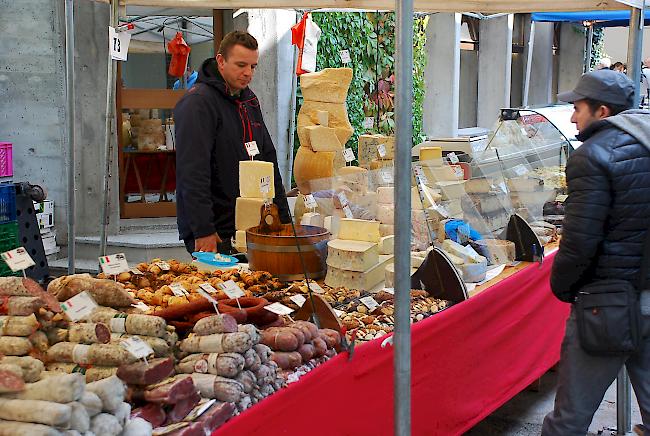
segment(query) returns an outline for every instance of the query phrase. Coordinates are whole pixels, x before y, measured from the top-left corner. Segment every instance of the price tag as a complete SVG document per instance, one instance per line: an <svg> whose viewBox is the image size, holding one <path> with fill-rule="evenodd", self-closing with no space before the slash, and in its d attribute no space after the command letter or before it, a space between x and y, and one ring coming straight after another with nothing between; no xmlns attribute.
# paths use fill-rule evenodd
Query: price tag
<svg viewBox="0 0 650 436"><path fill-rule="evenodd" d="M144 275L144 273L138 269L136 268L132 268L128 271L131 273L135 275Z"/></svg>
<svg viewBox="0 0 650 436"><path fill-rule="evenodd" d="M349 204L348 201L347 197L344 192L340 192L336 194L338 198L342 207L344 207L348 205Z"/></svg>
<svg viewBox="0 0 650 436"><path fill-rule="evenodd" d="M177 296L185 296L189 294L187 290L179 283L173 283L169 285L169 286L172 291L173 294Z"/></svg>
<svg viewBox="0 0 650 436"><path fill-rule="evenodd" d="M218 286L229 298L234 299L241 298L245 295L241 288L232 280L228 280L228 281L218 284Z"/></svg>
<svg viewBox="0 0 650 436"><path fill-rule="evenodd" d="M372 117L365 117L363 123L363 127L366 129L372 129L374 126L374 118Z"/></svg>
<svg viewBox="0 0 650 436"><path fill-rule="evenodd" d="M340 53L341 60L343 64L346 64L351 62L351 58L350 54L348 50L341 50Z"/></svg>
<svg viewBox="0 0 650 436"><path fill-rule="evenodd" d="M344 311L336 309L333 309L333 310L337 317L341 318L345 316L346 313Z"/></svg>
<svg viewBox="0 0 650 436"><path fill-rule="evenodd" d="M270 193L270 181L271 177L269 176L265 176L260 179L260 189L261 193L266 194Z"/></svg>
<svg viewBox="0 0 650 436"><path fill-rule="evenodd" d="M343 152L343 155L346 162L349 163L355 160L356 158L352 149L353 148L345 148Z"/></svg>
<svg viewBox="0 0 650 436"><path fill-rule="evenodd" d="M428 180L422 169L423 168L419 165L415 165L414 167L414 171L416 179L420 184L428 184Z"/></svg>
<svg viewBox="0 0 650 436"><path fill-rule="evenodd" d="M290 297L290 300L296 304L300 307L302 307L306 301L305 297L302 297L304 296L298 294Z"/></svg>
<svg viewBox="0 0 650 436"><path fill-rule="evenodd" d="M452 167L455 175L458 179L464 178L464 173L463 169L459 166L456 166L456 165Z"/></svg>
<svg viewBox="0 0 650 436"><path fill-rule="evenodd" d="M366 306L371 312L375 310L379 305L375 299L371 296L367 296L360 299L360 302Z"/></svg>
<svg viewBox="0 0 650 436"><path fill-rule="evenodd" d="M312 292L320 294L324 294L325 292L323 288L317 283L312 281L310 281L309 284L309 288Z"/></svg>
<svg viewBox="0 0 650 436"><path fill-rule="evenodd" d="M109 26L109 48L111 56L111 59L121 61L126 61L128 54L128 50L131 38L130 34L126 32L117 32L114 28Z"/></svg>
<svg viewBox="0 0 650 436"><path fill-rule="evenodd" d="M395 293L394 288L383 288L383 291L392 295L396 294Z"/></svg>
<svg viewBox="0 0 650 436"><path fill-rule="evenodd" d="M211 294L217 293L218 292L211 284L206 282L199 285L200 288L207 292Z"/></svg>
<svg viewBox="0 0 650 436"><path fill-rule="evenodd" d="M18 248L2 253L2 258L13 272L24 270L36 264L35 263L27 251L23 246Z"/></svg>
<svg viewBox="0 0 650 436"><path fill-rule="evenodd" d="M104 274L109 275L116 275L130 270L128 263L124 254L122 253L112 255L99 257L100 266Z"/></svg>
<svg viewBox="0 0 650 436"><path fill-rule="evenodd" d="M346 218L351 219L353 218L353 214L349 206L350 205L347 205L343 207L343 211L346 217Z"/></svg>
<svg viewBox="0 0 650 436"><path fill-rule="evenodd" d="M257 155L260 154L256 141L253 141L245 143L245 147L247 152L250 158L251 157L252 158Z"/></svg>
<svg viewBox="0 0 650 436"><path fill-rule="evenodd" d="M135 304L132 304L131 306L146 312L150 310L150 308L148 305L141 301L140 301Z"/></svg>
<svg viewBox="0 0 650 436"><path fill-rule="evenodd" d="M457 164L459 163L459 159L455 153L453 152L451 152L446 155L452 164Z"/></svg>
<svg viewBox="0 0 650 436"><path fill-rule="evenodd" d="M393 175L391 171L390 170L386 168L382 168L380 171L380 175L383 182L384 183L393 183Z"/></svg>
<svg viewBox="0 0 650 436"><path fill-rule="evenodd" d="M523 176L524 174L528 173L528 169L522 164L521 164L512 168L513 172L519 176Z"/></svg>
<svg viewBox="0 0 650 436"><path fill-rule="evenodd" d="M62 303L61 302L61 307L64 312L72 322L76 322L84 318L93 312L94 309L99 306L88 292L84 291Z"/></svg>
<svg viewBox="0 0 650 436"><path fill-rule="evenodd" d="M269 311L278 315L288 315L292 313L293 311L292 309L280 303L276 302L269 305L265 306L264 307L265 310Z"/></svg>
<svg viewBox="0 0 650 436"><path fill-rule="evenodd" d="M315 199L312 194L308 194L303 197L304 203L306 208L310 209L314 209L318 207L318 205Z"/></svg>
<svg viewBox="0 0 650 436"><path fill-rule="evenodd" d="M154 353L154 350L145 342L137 336L132 336L120 342L120 344L131 354L138 359L142 359Z"/></svg>
<svg viewBox="0 0 650 436"><path fill-rule="evenodd" d="M383 158L386 156L386 149L384 144L381 144L377 145L377 150L380 157Z"/></svg>
<svg viewBox="0 0 650 436"><path fill-rule="evenodd" d="M198 293L212 304L216 312L219 313L217 305L218 303L216 299L215 299L209 294L200 287L197 290Z"/></svg>

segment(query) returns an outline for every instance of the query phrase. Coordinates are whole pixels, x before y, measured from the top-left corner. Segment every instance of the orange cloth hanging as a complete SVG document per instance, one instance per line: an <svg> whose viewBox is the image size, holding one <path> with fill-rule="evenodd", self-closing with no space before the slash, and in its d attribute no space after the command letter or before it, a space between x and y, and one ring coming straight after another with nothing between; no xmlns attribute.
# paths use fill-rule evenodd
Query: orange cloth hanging
<svg viewBox="0 0 650 436"><path fill-rule="evenodd" d="M185 74L191 49L184 40L181 32L177 32L174 38L167 44L167 48L172 57L169 67L168 72L170 76L181 78Z"/></svg>

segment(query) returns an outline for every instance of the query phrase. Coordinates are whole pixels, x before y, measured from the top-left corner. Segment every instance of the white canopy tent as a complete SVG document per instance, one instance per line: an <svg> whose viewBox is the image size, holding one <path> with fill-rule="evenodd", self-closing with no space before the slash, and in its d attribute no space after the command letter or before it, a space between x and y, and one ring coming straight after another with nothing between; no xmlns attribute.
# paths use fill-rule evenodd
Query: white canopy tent
<svg viewBox="0 0 650 436"><path fill-rule="evenodd" d="M412 19L414 11L431 12L531 13L540 12L603 10L627 9L631 7L643 8L644 0L530 0L526 1L516 0L314 0L307 3L293 0L94 0L111 4L111 25L116 26L118 22L118 5L181 8L222 9L309 9L326 8L347 9L396 10L396 100L396 144L412 144L412 93L404 91L412 89L413 49L412 43L413 33ZM410 406L411 359L410 346L410 273L411 147L399 146L395 154L395 182L396 198L395 227L397 231L395 243L395 329L393 337L395 372L394 380L395 392L395 435L410 435ZM102 239L105 248L105 234L107 222L108 187L111 153L111 126L114 116L115 100L114 83L115 61L109 63L109 86L107 91L104 196L102 227ZM69 119L74 119L74 33L73 0L66 0L66 72L67 112ZM74 273L75 234L74 227L75 205L74 158L68 165L69 177L68 238L69 272ZM74 123L68 121L69 135L68 159L73 158L75 149ZM640 65L641 50L631 42L630 53L635 53L630 68ZM631 41L637 41L639 46L640 25L630 25ZM630 22L643 23L642 13L634 9ZM619 421L619 434L625 434L623 429ZM628 387L628 416L629 412L629 383L625 383Z"/></svg>

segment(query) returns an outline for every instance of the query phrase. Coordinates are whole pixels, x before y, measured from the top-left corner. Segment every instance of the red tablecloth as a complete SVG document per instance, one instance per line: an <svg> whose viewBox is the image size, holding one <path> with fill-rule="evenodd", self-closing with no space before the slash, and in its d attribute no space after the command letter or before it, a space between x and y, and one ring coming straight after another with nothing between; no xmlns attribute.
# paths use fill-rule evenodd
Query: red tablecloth
<svg viewBox="0 0 650 436"><path fill-rule="evenodd" d="M557 362L569 306L556 300L549 289L549 277L553 256L548 256L541 269L534 264L489 288L473 298L412 326L412 435L458 435L469 429L533 382ZM381 340L375 340L357 347L351 362L346 354L337 356L293 384L233 419L215 432L216 436L229 435L388 435L393 433L393 350L391 346L381 349Z"/></svg>

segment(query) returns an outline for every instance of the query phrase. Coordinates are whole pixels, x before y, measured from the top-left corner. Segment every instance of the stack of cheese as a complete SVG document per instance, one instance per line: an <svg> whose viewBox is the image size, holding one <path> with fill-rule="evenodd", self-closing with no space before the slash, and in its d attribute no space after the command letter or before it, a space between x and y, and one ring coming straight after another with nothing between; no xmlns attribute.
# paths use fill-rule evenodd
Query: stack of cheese
<svg viewBox="0 0 650 436"><path fill-rule="evenodd" d="M377 218L380 222L380 235L383 237L394 235L394 210L395 212L394 203L394 187L377 187ZM419 198L417 204L420 204ZM415 205L411 204L413 208Z"/></svg>
<svg viewBox="0 0 650 436"><path fill-rule="evenodd" d="M246 252L246 230L259 225L261 216L260 210L264 203L266 197L271 200L275 197L274 184L274 167L273 163L261 161L240 161L239 166L239 185L240 197L236 198L235 217L235 226L236 230L235 241L235 248L241 252ZM269 193L263 193L261 180L266 177L270 179Z"/></svg>
<svg viewBox="0 0 650 436"><path fill-rule="evenodd" d="M387 136L380 134L372 135L360 135L358 144L359 164L362 167L370 170L370 175L371 189L375 190L381 186L392 186L394 182L394 160L395 138L391 136Z"/></svg>
<svg viewBox="0 0 650 436"><path fill-rule="evenodd" d="M320 190L331 189L332 178L335 174L335 170L346 165L343 156L343 147L352 135L353 129L348 119L348 115L345 103L349 86L352 79L352 68L328 68L319 72L300 75L300 83L304 101L298 115L297 128L300 146L294 160L294 176L298 187L302 194L307 194Z"/></svg>
<svg viewBox="0 0 650 436"><path fill-rule="evenodd" d="M351 289L370 290L384 280L384 268L393 259L392 250L392 241L390 236L382 238L379 231L380 222L343 218L340 223L338 238L328 242L328 256L327 261L328 269L324 284L334 288L343 286Z"/></svg>
<svg viewBox="0 0 650 436"><path fill-rule="evenodd" d="M510 215L508 212L510 202L503 189L497 187L494 180L489 178L475 178L466 181L465 185L465 189L468 195L462 199L462 207L465 221L469 223L474 229L483 234L495 233L506 226Z"/></svg>
<svg viewBox="0 0 650 436"><path fill-rule="evenodd" d="M543 207L546 202L555 200L556 194L555 189L545 188L544 180L538 177L532 176L521 176L508 179L507 182L512 202L515 208L523 217L529 221L533 221L539 219L543 216Z"/></svg>
<svg viewBox="0 0 650 436"><path fill-rule="evenodd" d="M449 239L445 239L442 244L442 249L461 274L464 282L471 283L479 282L485 279L487 270L487 259L479 254L470 246L464 246L456 242Z"/></svg>

